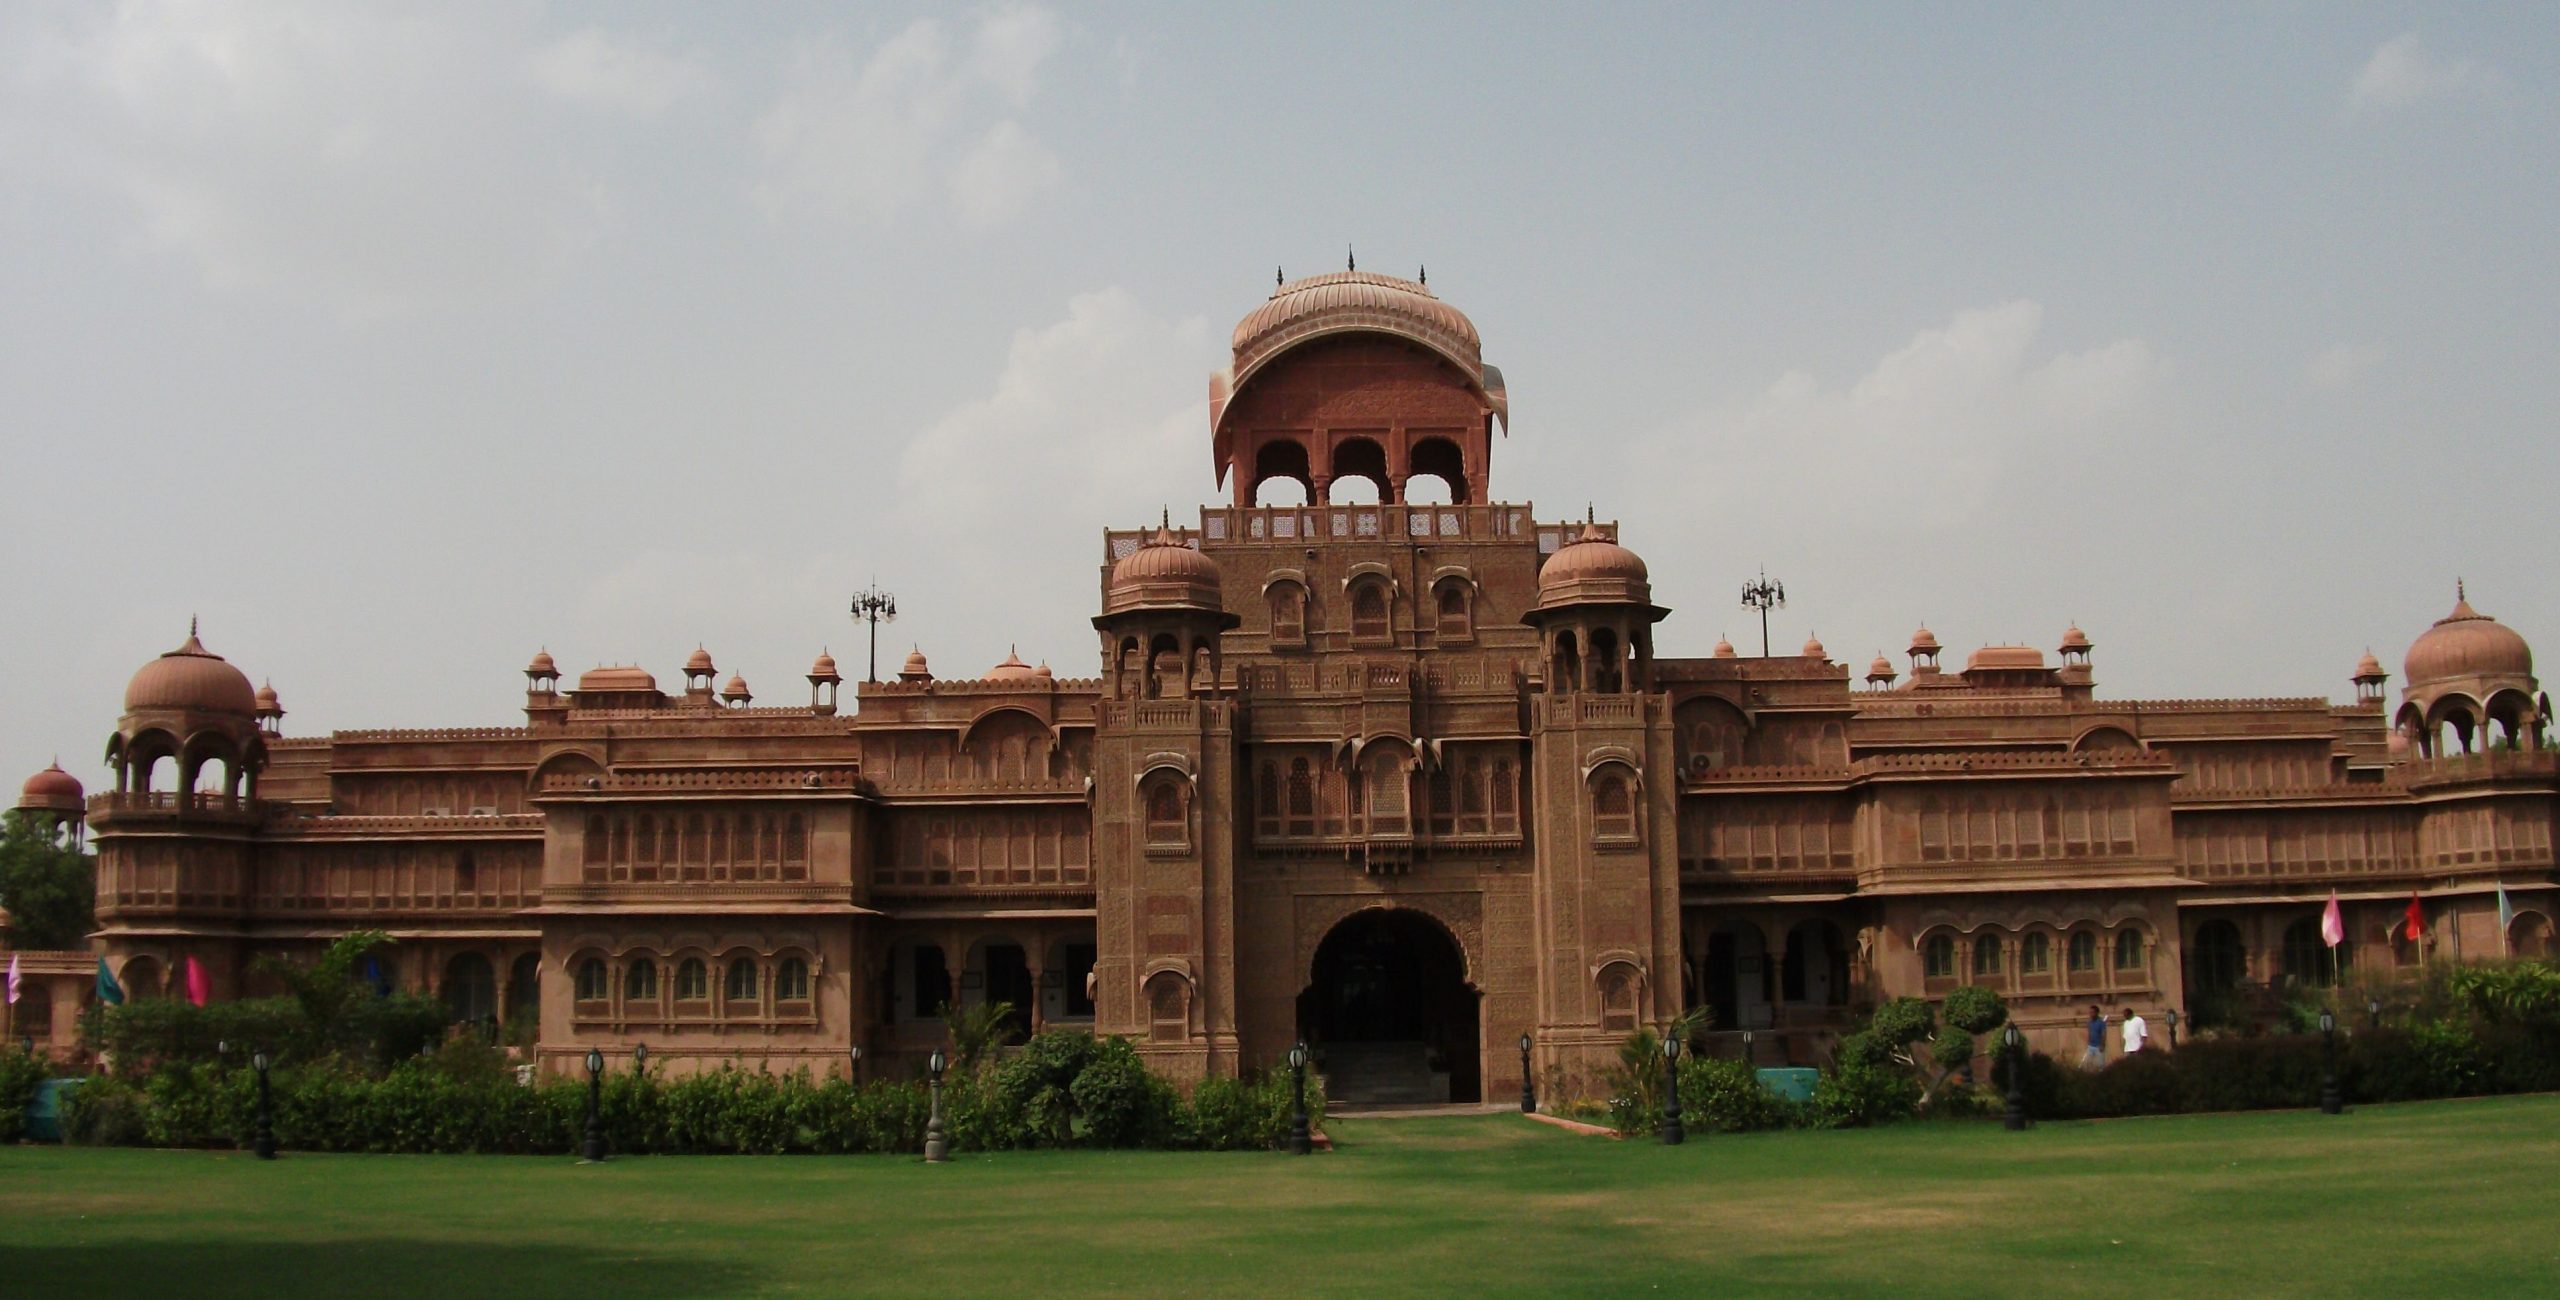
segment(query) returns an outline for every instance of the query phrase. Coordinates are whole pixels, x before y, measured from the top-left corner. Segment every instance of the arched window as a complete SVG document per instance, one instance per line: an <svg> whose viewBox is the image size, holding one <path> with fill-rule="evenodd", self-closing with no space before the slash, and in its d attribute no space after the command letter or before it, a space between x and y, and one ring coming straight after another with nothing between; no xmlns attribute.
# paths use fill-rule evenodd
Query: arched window
<svg viewBox="0 0 2560 1300"><path fill-rule="evenodd" d="M1623 774L1614 770L1604 772L1593 780L1593 825L1595 836L1605 839L1633 839L1637 835L1634 803L1629 782Z"/></svg>
<svg viewBox="0 0 2560 1300"><path fill-rule="evenodd" d="M462 953L453 957L448 964L443 983L442 993L451 1021L471 1023L493 1020L497 1014L495 969L485 956L474 953Z"/></svg>
<svg viewBox="0 0 2560 1300"><path fill-rule="evenodd" d="M609 998L609 979L607 965L602 959L590 957L578 965L575 986L575 998L581 1002L603 1002Z"/></svg>
<svg viewBox="0 0 2560 1300"><path fill-rule="evenodd" d="M2051 964L2050 937L2041 931L2033 931L2023 936L2020 954L2020 970L2021 974L2038 975L2050 973Z"/></svg>
<svg viewBox="0 0 2560 1300"><path fill-rule="evenodd" d="M2509 928L2509 944L2512 955L2518 958L2543 959L2551 956L2553 948L2553 929L2549 919L2537 912L2521 912L2516 915Z"/></svg>
<svg viewBox="0 0 2560 1300"><path fill-rule="evenodd" d="M1459 640L1471 637L1471 624L1466 589L1462 583L1454 580L1444 583L1439 589L1436 606L1436 636L1443 640Z"/></svg>
<svg viewBox="0 0 2560 1300"><path fill-rule="evenodd" d="M759 967L754 958L741 956L730 960L726 971L724 991L725 1000L733 1006L751 1006L759 1000L760 978Z"/></svg>
<svg viewBox="0 0 2560 1300"><path fill-rule="evenodd" d="M2067 950L2067 965L2070 972L2088 972L2097 970L2097 941L2094 932L2082 930L2073 932L2069 938Z"/></svg>
<svg viewBox="0 0 2560 1300"><path fill-rule="evenodd" d="M675 996L678 1001L692 1001L707 1000L709 993L707 966L701 959L688 957L678 964L675 980Z"/></svg>
<svg viewBox="0 0 2560 1300"><path fill-rule="evenodd" d="M2000 975L2003 967L2003 946L2001 938L1996 934L1984 934L1974 941L1972 959L1972 974L1976 977L1988 977Z"/></svg>
<svg viewBox="0 0 2560 1300"><path fill-rule="evenodd" d="M810 979L808 965L804 959L797 957L787 957L777 964L774 982L774 992L777 1002L806 1002L810 996Z"/></svg>
<svg viewBox="0 0 2560 1300"><path fill-rule="evenodd" d="M624 995L626 1003L655 1002L659 995L657 962L646 957L633 960L626 970Z"/></svg>
<svg viewBox="0 0 2560 1300"><path fill-rule="evenodd" d="M1294 581L1280 581L1271 586L1268 596L1270 607L1272 641L1280 643L1299 644L1305 641L1306 591Z"/></svg>
<svg viewBox="0 0 2560 1300"><path fill-rule="evenodd" d="M2138 929L2128 928L2118 932L2115 942L2114 953L2115 968L2121 972L2139 971L2144 963L2144 937Z"/></svg>
<svg viewBox="0 0 2560 1300"><path fill-rule="evenodd" d="M1145 808L1145 831L1147 843L1152 846L1180 846L1188 842L1182 783L1168 776L1152 782L1147 786Z"/></svg>
<svg viewBox="0 0 2560 1300"><path fill-rule="evenodd" d="M1951 935L1941 933L1930 936L1923 944L1924 978L1932 979L1954 978L1956 971L1955 941Z"/></svg>
<svg viewBox="0 0 2560 1300"><path fill-rule="evenodd" d="M1298 758L1292 760L1288 777L1286 834L1293 837L1313 837L1316 833L1315 810L1315 779L1308 759Z"/></svg>
<svg viewBox="0 0 2560 1300"><path fill-rule="evenodd" d="M1373 580L1360 583L1354 590L1352 600L1352 636L1359 640L1386 640L1390 635L1388 604L1384 586Z"/></svg>
<svg viewBox="0 0 2560 1300"><path fill-rule="evenodd" d="M2309 987L2325 987L2335 982L2319 932L2318 923L2314 918L2304 917L2293 921L2284 932L2281 952L2284 978L2292 985Z"/></svg>

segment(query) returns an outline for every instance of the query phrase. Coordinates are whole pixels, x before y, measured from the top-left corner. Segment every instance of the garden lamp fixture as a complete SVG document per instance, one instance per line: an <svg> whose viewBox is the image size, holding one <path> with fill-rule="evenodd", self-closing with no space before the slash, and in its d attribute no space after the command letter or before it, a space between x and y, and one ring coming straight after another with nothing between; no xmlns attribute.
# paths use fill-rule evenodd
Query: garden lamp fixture
<svg viewBox="0 0 2560 1300"><path fill-rule="evenodd" d="M2324 1007L2319 1016L2319 1027L2324 1039L2324 1068L2320 1099L2320 1111L2328 1116L2342 1113L2342 1098L2336 1065L2336 1018L2333 1011Z"/></svg>
<svg viewBox="0 0 2560 1300"><path fill-rule="evenodd" d="M1289 1142L1292 1154L1306 1155L1312 1152L1310 1120L1306 1105L1304 1082L1306 1065L1309 1053L1305 1042L1301 1039L1290 1048L1287 1057L1293 1076L1293 1109Z"/></svg>
<svg viewBox="0 0 2560 1300"><path fill-rule="evenodd" d="M2173 1007L2166 1010L2164 1014L2168 1033L2168 1045L2174 1049L2177 1044L2177 1032L2180 1019L2180 1012Z"/></svg>
<svg viewBox="0 0 2560 1300"><path fill-rule="evenodd" d="M2378 1030L2381 1026L2382 1003L2378 997L2369 998L2368 1006L2369 1016L2369 1027Z"/></svg>
<svg viewBox="0 0 2560 1300"><path fill-rule="evenodd" d="M597 1163L605 1160L605 1148L600 1114L601 1080L605 1062L600 1048L591 1047L586 1055L585 1063L590 1076L590 1087L581 1160L586 1163Z"/></svg>
<svg viewBox="0 0 2560 1300"><path fill-rule="evenodd" d="M925 1142L924 1157L927 1163L943 1163L948 1161L948 1138L945 1129L942 1099L942 1082L947 1063L947 1057L942 1049L936 1048L927 1060L930 1085L930 1110Z"/></svg>
<svg viewBox="0 0 2560 1300"><path fill-rule="evenodd" d="M2004 1026L2002 1038L2008 1067L2008 1085L2005 1100L2004 1129L2015 1132L2026 1130L2027 1123L2023 1101L2022 1079L2025 1065L2024 1036L2015 1021Z"/></svg>
<svg viewBox="0 0 2560 1300"><path fill-rule="evenodd" d="M257 1076L257 1092L253 1146L253 1155L260 1160L272 1160L277 1157L273 1132L271 1098L269 1079L270 1057L263 1051L259 1051L252 1057L252 1064Z"/></svg>
<svg viewBox="0 0 2560 1300"><path fill-rule="evenodd" d="M1666 1072L1666 1086L1659 1139L1665 1145L1681 1145L1685 1140L1678 1086L1677 1060L1681 1050L1680 1035L1674 1027L1666 1026L1662 1041L1662 1051Z"/></svg>
<svg viewBox="0 0 2560 1300"><path fill-rule="evenodd" d="M1532 1036L1524 1031L1518 1042L1521 1059L1522 1081L1520 1108L1524 1114L1536 1112L1536 1104L1531 1067Z"/></svg>
<svg viewBox="0 0 2560 1300"><path fill-rule="evenodd" d="M849 1046L849 1066L848 1082L858 1084L860 1080L860 1065L863 1054L863 1047L858 1042Z"/></svg>
<svg viewBox="0 0 2560 1300"><path fill-rule="evenodd" d="M1754 1031L1747 1028L1741 1031L1742 1058L1746 1066L1754 1061L1753 1051L1755 1038Z"/></svg>
<svg viewBox="0 0 2560 1300"><path fill-rule="evenodd" d="M645 1074L648 1052L645 1042L635 1044L633 1055L635 1073Z"/></svg>

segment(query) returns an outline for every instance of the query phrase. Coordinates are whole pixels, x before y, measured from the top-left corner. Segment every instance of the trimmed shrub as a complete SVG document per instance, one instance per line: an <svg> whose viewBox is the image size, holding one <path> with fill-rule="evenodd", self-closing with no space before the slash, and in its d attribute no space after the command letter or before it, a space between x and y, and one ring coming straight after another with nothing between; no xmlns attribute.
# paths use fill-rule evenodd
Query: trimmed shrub
<svg viewBox="0 0 2560 1300"><path fill-rule="evenodd" d="M51 1072L50 1064L44 1056L14 1047L0 1048L0 1143L16 1142L25 1136L27 1110L34 1102L41 1085Z"/></svg>
<svg viewBox="0 0 2560 1300"><path fill-rule="evenodd" d="M1984 987L1967 985L1949 991L1943 1000L1941 1017L1945 1024L1968 1035L1987 1034L2005 1024L2009 1016L2004 1001L1996 991Z"/></svg>
<svg viewBox="0 0 2560 1300"><path fill-rule="evenodd" d="M1916 1112L1922 1095L1919 1083L1909 1072L1892 1066L1873 1066L1855 1062L1837 1062L1816 1081L1809 1109L1810 1123L1821 1128L1858 1128L1908 1118Z"/></svg>
<svg viewBox="0 0 2560 1300"><path fill-rule="evenodd" d="M1787 1127L1796 1122L1795 1106L1765 1087L1754 1068L1742 1061L1726 1057L1690 1057L1680 1061L1679 1084L1685 1125L1691 1129L1724 1132L1748 1132Z"/></svg>

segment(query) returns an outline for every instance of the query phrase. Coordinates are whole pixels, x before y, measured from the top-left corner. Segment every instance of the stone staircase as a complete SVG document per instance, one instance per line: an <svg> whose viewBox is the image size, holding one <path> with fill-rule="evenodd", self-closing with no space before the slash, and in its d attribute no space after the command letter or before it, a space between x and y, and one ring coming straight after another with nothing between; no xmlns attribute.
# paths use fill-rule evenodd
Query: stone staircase
<svg viewBox="0 0 2560 1300"><path fill-rule="evenodd" d="M1448 1074L1431 1070L1427 1045L1417 1042L1332 1043L1326 1047L1320 1065L1329 1104L1352 1105L1420 1105L1447 1104L1451 1092Z"/></svg>

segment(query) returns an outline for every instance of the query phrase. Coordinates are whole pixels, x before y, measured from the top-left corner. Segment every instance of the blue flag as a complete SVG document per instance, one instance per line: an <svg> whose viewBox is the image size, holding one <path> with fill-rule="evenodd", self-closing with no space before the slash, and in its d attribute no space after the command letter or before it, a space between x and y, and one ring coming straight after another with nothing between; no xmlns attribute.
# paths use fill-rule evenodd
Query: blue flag
<svg viewBox="0 0 2560 1300"><path fill-rule="evenodd" d="M126 993L109 968L105 959L101 956L98 960L95 987L99 1000L108 1005L122 1005L126 1000Z"/></svg>

